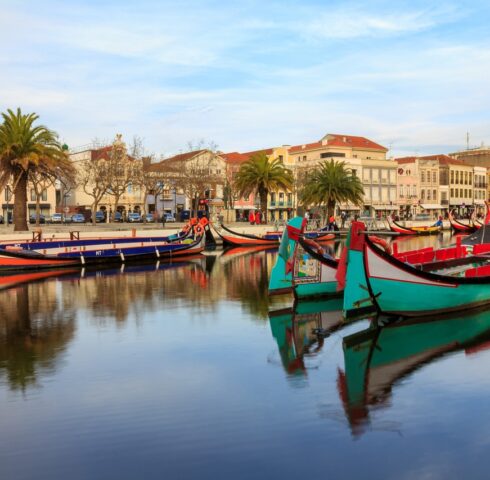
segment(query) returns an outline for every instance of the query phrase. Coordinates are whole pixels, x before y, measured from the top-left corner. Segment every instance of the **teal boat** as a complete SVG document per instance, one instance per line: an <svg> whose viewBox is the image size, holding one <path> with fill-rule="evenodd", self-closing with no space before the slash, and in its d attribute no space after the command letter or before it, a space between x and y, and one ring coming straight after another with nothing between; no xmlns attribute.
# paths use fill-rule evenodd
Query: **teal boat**
<svg viewBox="0 0 490 480"><path fill-rule="evenodd" d="M362 222L353 222L348 239L348 253L346 259L346 266L339 266L345 273L344 308L344 315L357 314L359 309L376 309L381 313L409 316L417 316L463 310L490 303L490 267L483 265L489 261L487 257L470 256L463 260L459 259L454 261L458 266L458 270L451 270L451 261L443 263L437 261L437 269L431 270L430 265L424 264L423 268L406 263L379 248L369 236L364 233L365 227Z"/></svg>
<svg viewBox="0 0 490 480"><path fill-rule="evenodd" d="M339 297L334 299L298 302L294 307L269 312L269 318L272 335L276 341L284 370L289 374L304 374L306 370L304 363L304 356L314 355L321 350L325 337L343 326L342 310L342 301Z"/></svg>
<svg viewBox="0 0 490 480"><path fill-rule="evenodd" d="M372 327L344 338L343 343L345 372L340 370L337 383L340 397L353 433L357 435L363 433L370 421L369 416L371 408L388 407L394 386L406 377L430 362L449 353L464 350L470 353L489 347L490 333L490 310L481 310L467 316L453 314L430 319L426 318L408 319L380 328Z"/></svg>
<svg viewBox="0 0 490 480"><path fill-rule="evenodd" d="M289 221L283 233L276 262L272 270L269 283L269 295L288 293L294 293L296 298L301 299L311 297L330 296L339 294L336 277L338 261L313 252L311 245L315 245L323 251L324 247L320 247L313 241L305 238L306 219L302 217L295 217ZM321 255L323 262L319 261Z"/></svg>

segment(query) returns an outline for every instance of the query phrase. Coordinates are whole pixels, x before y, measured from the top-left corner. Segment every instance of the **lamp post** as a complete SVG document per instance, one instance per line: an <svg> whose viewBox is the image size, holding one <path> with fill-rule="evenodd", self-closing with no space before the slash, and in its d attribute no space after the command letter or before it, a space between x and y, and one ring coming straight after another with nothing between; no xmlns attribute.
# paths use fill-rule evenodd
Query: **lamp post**
<svg viewBox="0 0 490 480"><path fill-rule="evenodd" d="M7 207L6 212L6 223L8 229L9 221L9 207L10 193L10 189L9 185L6 185L5 191L6 193L6 203Z"/></svg>
<svg viewBox="0 0 490 480"><path fill-rule="evenodd" d="M176 185L174 184L174 213L174 217L175 221L177 220L176 213Z"/></svg>

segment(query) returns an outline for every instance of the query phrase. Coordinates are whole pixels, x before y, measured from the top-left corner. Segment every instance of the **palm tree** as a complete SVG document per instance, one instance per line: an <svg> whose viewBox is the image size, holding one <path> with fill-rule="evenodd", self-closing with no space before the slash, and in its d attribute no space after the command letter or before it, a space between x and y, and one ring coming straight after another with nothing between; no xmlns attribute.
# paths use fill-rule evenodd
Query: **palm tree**
<svg viewBox="0 0 490 480"><path fill-rule="evenodd" d="M253 193L258 193L260 200L261 209L264 215L265 222L267 222L267 199L270 191L279 189L288 190L292 188L293 182L293 177L291 171L285 167L280 159L269 160L265 152L259 152L254 154L246 161L242 164L236 176L235 185L240 195L245 197Z"/></svg>
<svg viewBox="0 0 490 480"><path fill-rule="evenodd" d="M12 179L15 198L14 205L14 231L27 231L27 185L29 176L37 172L40 176L54 178L62 175L66 177L74 176L74 168L65 151L57 140L57 134L41 125L33 126L34 122L40 118L34 113L24 115L19 107L15 113L9 109L6 113L2 113L3 122L0 126L0 190Z"/></svg>
<svg viewBox="0 0 490 480"><path fill-rule="evenodd" d="M346 167L345 162L334 162L334 160L322 162L311 171L306 174L305 182L300 194L300 199L304 205L313 205L326 207L328 216L334 215L336 203L352 203L359 206L363 201L364 190L361 181L357 176L353 175L351 169Z"/></svg>

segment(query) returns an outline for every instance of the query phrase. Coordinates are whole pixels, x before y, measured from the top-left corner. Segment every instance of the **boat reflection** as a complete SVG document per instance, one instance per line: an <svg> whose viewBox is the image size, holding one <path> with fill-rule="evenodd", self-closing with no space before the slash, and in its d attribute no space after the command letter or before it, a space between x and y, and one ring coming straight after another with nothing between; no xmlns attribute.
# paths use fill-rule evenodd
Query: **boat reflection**
<svg viewBox="0 0 490 480"><path fill-rule="evenodd" d="M270 312L269 317L271 332L276 342L283 367L288 374L306 374L304 358L314 356L322 349L326 337L344 325L342 318L342 298L334 298L334 299L300 302L293 307Z"/></svg>
<svg viewBox="0 0 490 480"><path fill-rule="evenodd" d="M339 369L337 387L353 435L358 436L364 433L370 424L370 411L374 408L378 409L389 406L392 390L397 383L425 365L450 353L463 350L467 352L482 348L488 348L487 342L490 338L490 310L486 309L466 316L456 315L427 319L414 319L399 321L380 328L371 325L368 329L345 337L343 341L345 373Z"/></svg>

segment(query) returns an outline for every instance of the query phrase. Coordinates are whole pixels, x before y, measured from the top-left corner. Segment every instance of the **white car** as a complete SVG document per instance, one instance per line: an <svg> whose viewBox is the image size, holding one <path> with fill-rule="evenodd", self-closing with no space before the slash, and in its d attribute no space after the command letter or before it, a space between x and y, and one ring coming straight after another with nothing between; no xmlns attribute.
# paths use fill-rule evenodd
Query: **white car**
<svg viewBox="0 0 490 480"><path fill-rule="evenodd" d="M165 216L165 222L175 222L175 219L173 215L169 213L166 213Z"/></svg>

